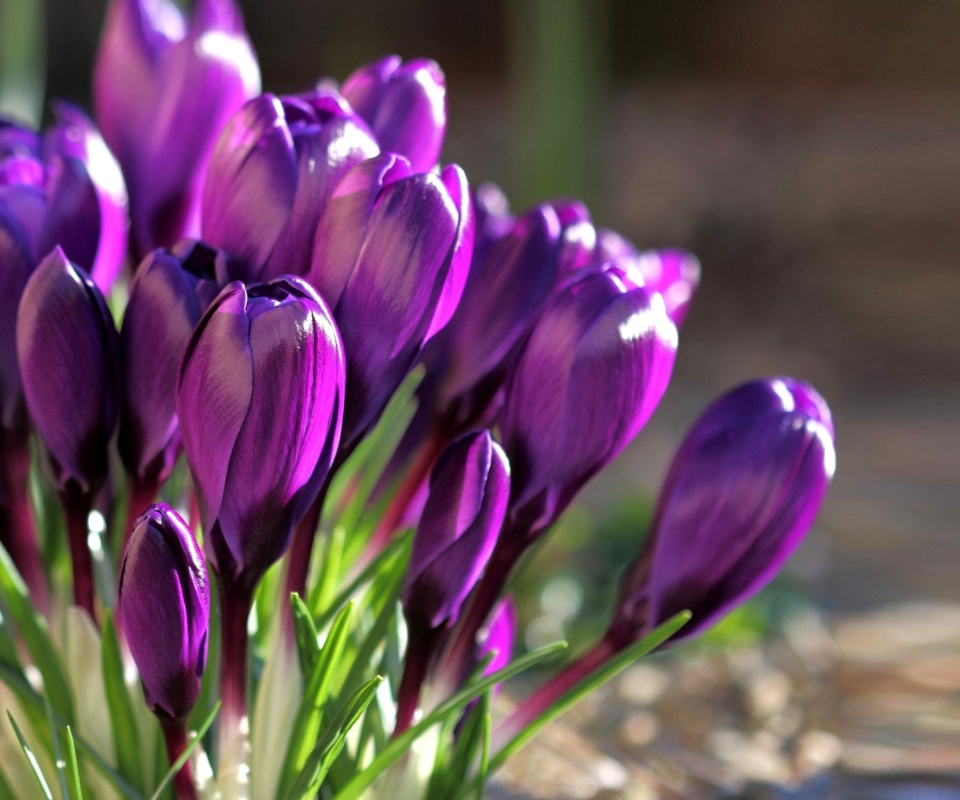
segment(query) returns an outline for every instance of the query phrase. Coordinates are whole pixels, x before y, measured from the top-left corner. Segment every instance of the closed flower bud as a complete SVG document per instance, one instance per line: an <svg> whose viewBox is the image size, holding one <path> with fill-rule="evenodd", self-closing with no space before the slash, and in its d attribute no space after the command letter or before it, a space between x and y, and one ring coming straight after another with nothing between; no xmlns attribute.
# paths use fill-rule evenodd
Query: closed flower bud
<svg viewBox="0 0 960 800"><path fill-rule="evenodd" d="M378 140L381 150L406 156L415 172L426 172L432 170L439 160L446 129L447 119L445 78L438 64L432 60L416 59L404 63L398 56L389 56L356 70L343 84L342 92L355 110L370 126Z"/></svg>
<svg viewBox="0 0 960 800"><path fill-rule="evenodd" d="M30 260L34 265L57 245L69 259L87 272L102 291L107 292L123 265L126 249L127 227L127 194L120 168L93 124L82 112L64 103L55 105L56 121L43 136L0 119L0 204L5 224L14 225L23 241L27 243Z"/></svg>
<svg viewBox="0 0 960 800"><path fill-rule="evenodd" d="M446 325L459 302L466 282L474 232L474 218L467 180L460 167L448 166L439 174L413 174L405 158L386 153L354 167L337 186L317 229L309 280L331 306L341 332L348 360L347 393L343 440L348 450L376 422L391 396L412 367L425 342Z"/></svg>
<svg viewBox="0 0 960 800"><path fill-rule="evenodd" d="M69 261L58 247L38 266L27 283L19 306L16 341L19 367L30 417L53 459L55 476L61 490L73 480L84 494L93 492L102 484L108 469L108 445L116 424L118 408L118 345L116 329L101 293L85 273Z"/></svg>
<svg viewBox="0 0 960 800"><path fill-rule="evenodd" d="M245 32L241 15L233 0L198 0L189 20L171 0L111 0L95 64L93 93L97 117L106 139L120 161L129 186L134 237L140 256L157 247L171 247L183 237L197 237L200 230L200 202L207 168L216 139L227 120L247 100L260 92L260 76L256 58Z"/></svg>
<svg viewBox="0 0 960 800"><path fill-rule="evenodd" d="M167 477L179 453L180 439L176 413L176 380L180 359L202 313L215 295L214 264L218 254L203 244L187 242L172 252L157 250L143 261L132 284L120 334L122 397L119 448L125 467L138 483L153 489Z"/></svg>
<svg viewBox="0 0 960 800"><path fill-rule="evenodd" d="M554 521L585 482L618 455L644 425L662 398L671 374L677 342L676 329L667 317L661 297L642 288L628 288L611 272L592 272L558 292L545 308L508 380L501 422L505 449L513 464L514 482L510 513L519 537L532 537Z"/></svg>
<svg viewBox="0 0 960 800"><path fill-rule="evenodd" d="M500 446L493 441L488 430L464 435L448 447L433 470L429 493L414 539L403 595L404 612L411 625L432 628L447 626L457 619L461 606L474 587L489 559L497 540L506 512L510 489L509 464Z"/></svg>
<svg viewBox="0 0 960 800"><path fill-rule="evenodd" d="M29 244L19 225L10 216L6 209L0 203L0 436L5 431L21 439L27 433L28 423L17 356L16 341L16 326L18 306L23 292L34 266Z"/></svg>
<svg viewBox="0 0 960 800"><path fill-rule="evenodd" d="M369 128L340 95L330 90L318 90L306 94L280 98L267 93L249 102L229 120L215 147L203 196L203 240L230 254L229 274L217 276L223 284L228 279L265 281L283 274L305 275L309 269L315 229L332 190L350 167L380 152Z"/></svg>
<svg viewBox="0 0 960 800"><path fill-rule="evenodd" d="M151 507L137 522L125 551L119 574L118 611L127 643L140 675L147 704L162 720L185 720L196 703L207 658L209 615L209 583L204 557L191 531L178 514L164 503Z"/></svg>
<svg viewBox="0 0 960 800"><path fill-rule="evenodd" d="M263 572L284 553L293 529L317 495L332 462L339 441L345 382L344 353L338 332L326 305L304 281L290 277L248 287L238 282L227 285L201 319L185 351L179 372L176 409L186 456L197 488L208 551L222 579L250 592Z"/></svg>
<svg viewBox="0 0 960 800"><path fill-rule="evenodd" d="M835 469L834 426L826 402L808 385L787 377L745 383L714 401L688 433L673 460L660 493L652 527L644 550L622 578L617 611L608 636L620 643L637 638L686 608L692 612L692 621L680 631L680 638L699 633L764 587L773 578L809 530L823 500Z"/></svg>

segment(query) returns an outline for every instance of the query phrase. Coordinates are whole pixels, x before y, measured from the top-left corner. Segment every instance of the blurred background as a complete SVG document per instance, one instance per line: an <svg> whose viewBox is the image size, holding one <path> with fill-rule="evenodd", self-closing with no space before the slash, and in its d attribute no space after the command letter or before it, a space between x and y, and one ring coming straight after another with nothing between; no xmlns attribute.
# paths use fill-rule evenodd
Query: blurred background
<svg viewBox="0 0 960 800"><path fill-rule="evenodd" d="M388 52L436 58L446 72L451 118L444 159L461 163L473 182L497 181L517 209L552 196L575 195L587 201L597 224L618 229L641 247L676 245L696 252L703 265L702 285L682 334L674 382L653 421L613 469L592 485L560 531L530 564L521 599L528 646L565 635L582 644L603 624L619 569L636 550L659 482L681 434L712 396L750 377L786 373L812 382L831 403L838 433L839 471L816 527L782 579L705 642L629 674L590 707L579 709L503 780L502 797L957 797L960 730L960 325L960 3L937 0L738 0L650 2L639 0L348 0L240 0L269 91L304 89L321 76L346 77L356 66ZM47 110L40 98L68 97L90 107L90 72L106 2L96 0L0 0L0 105L30 117Z"/></svg>

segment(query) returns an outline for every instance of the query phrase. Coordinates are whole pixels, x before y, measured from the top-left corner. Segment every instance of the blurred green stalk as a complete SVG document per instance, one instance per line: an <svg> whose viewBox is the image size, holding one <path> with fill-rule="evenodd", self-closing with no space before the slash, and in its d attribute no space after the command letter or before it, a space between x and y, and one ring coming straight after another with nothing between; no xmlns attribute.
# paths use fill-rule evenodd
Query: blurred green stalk
<svg viewBox="0 0 960 800"><path fill-rule="evenodd" d="M508 0L510 67L515 88L514 184L510 195L515 209L555 196L577 196L592 204L596 184L593 157L600 153L595 140L603 127L598 115L602 105L605 4L594 0Z"/></svg>
<svg viewBox="0 0 960 800"><path fill-rule="evenodd" d="M42 111L46 56L44 23L45 16L43 0L0 0L0 113L12 116L23 122L39 125Z"/></svg>

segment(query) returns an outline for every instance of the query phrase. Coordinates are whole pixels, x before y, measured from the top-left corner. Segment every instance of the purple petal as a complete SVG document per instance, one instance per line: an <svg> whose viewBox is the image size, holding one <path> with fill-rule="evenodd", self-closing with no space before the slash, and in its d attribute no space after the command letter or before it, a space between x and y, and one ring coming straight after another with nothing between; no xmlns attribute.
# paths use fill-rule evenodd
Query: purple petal
<svg viewBox="0 0 960 800"><path fill-rule="evenodd" d="M19 226L0 204L0 431L25 432L27 421L17 356L16 339L17 311L22 294L33 269L29 243Z"/></svg>

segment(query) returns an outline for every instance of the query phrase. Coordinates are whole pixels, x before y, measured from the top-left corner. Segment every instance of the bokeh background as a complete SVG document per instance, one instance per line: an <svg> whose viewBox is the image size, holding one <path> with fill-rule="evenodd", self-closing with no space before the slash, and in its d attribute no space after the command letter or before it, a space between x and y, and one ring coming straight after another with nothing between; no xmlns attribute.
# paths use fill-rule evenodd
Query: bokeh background
<svg viewBox="0 0 960 800"><path fill-rule="evenodd" d="M637 548L659 480L683 431L713 395L749 377L787 373L814 382L833 407L838 435L838 474L815 530L778 584L687 657L653 662L560 728L501 787L505 797L766 796L789 784L811 793L770 796L853 797L866 779L865 797L953 797L960 729L960 413L960 3L937 0L738 0L650 2L639 0L260 0L240 0L268 90L297 91L323 75L342 79L358 65L388 52L436 58L447 73L450 124L444 159L461 162L473 182L495 181L508 192L515 210L551 196L574 195L586 200L597 223L618 229L641 246L678 245L696 252L704 266L702 284L682 335L674 382L652 423L612 470L592 485L557 536L533 559L522 594L527 645L563 636L582 643L602 624L619 569ZM72 97L88 107L90 73L105 0L0 0L0 104L28 116L43 113L50 98ZM571 778L550 782L545 774L568 768ZM800 705L802 720L791 727L788 711Z"/></svg>

